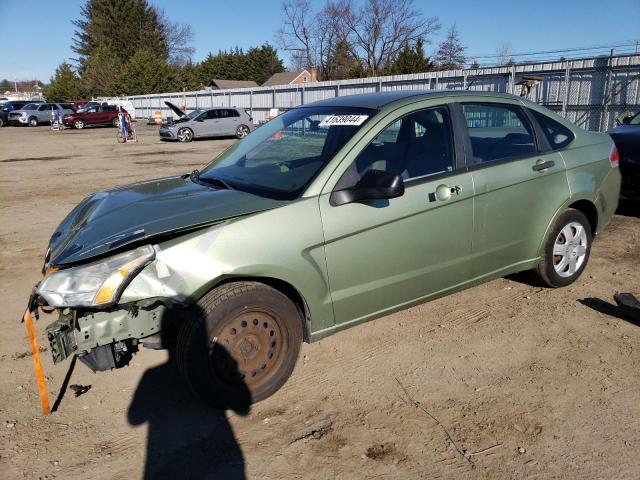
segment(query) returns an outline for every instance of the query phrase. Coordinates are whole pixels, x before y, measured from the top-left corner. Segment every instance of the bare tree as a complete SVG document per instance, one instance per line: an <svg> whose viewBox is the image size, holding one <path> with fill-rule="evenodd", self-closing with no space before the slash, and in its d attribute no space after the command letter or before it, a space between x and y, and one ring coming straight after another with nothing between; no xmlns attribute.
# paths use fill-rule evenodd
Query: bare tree
<svg viewBox="0 0 640 480"><path fill-rule="evenodd" d="M449 30L446 38L439 46L436 56L436 60L440 68L445 69L458 69L462 67L466 61L464 53L466 49L462 44L460 40L459 34L454 23Z"/></svg>
<svg viewBox="0 0 640 480"><path fill-rule="evenodd" d="M285 0L282 5L283 24L277 33L278 41L282 49L289 52L292 67L296 69L315 67L319 69L318 75L322 79L332 79L330 61L340 37L338 31L332 3L328 1L323 8L314 13L310 0Z"/></svg>
<svg viewBox="0 0 640 480"><path fill-rule="evenodd" d="M394 60L405 44L414 44L420 39L428 42L428 37L440 28L438 19L434 17L425 18L414 6L414 0L367 0L358 3L354 0L327 0L320 10L314 12L311 0L285 0L282 6L283 16L283 24L278 33L279 43L283 49L292 52L291 56L295 66L315 66L319 68L320 78L331 79L344 74L344 62L356 62L371 75L379 75L388 63ZM334 65L336 59L340 59L341 65Z"/></svg>
<svg viewBox="0 0 640 480"><path fill-rule="evenodd" d="M496 49L496 65L511 65L515 63L515 61L512 55L512 49L510 43L503 43Z"/></svg>
<svg viewBox="0 0 640 480"><path fill-rule="evenodd" d="M172 22L169 18L164 9L158 7L154 7L160 26L160 30L166 42L168 51L168 60L170 64L182 66L189 62L196 49L192 46L194 35L191 25L187 23Z"/></svg>
<svg viewBox="0 0 640 480"><path fill-rule="evenodd" d="M439 30L440 24L437 17L425 17L414 5L414 0L367 0L358 7L354 0L336 0L332 5L339 26L339 30L343 38L352 48L352 52L361 62L372 75L379 75L385 65L394 59L405 44L414 44L420 39L428 41L428 37Z"/></svg>

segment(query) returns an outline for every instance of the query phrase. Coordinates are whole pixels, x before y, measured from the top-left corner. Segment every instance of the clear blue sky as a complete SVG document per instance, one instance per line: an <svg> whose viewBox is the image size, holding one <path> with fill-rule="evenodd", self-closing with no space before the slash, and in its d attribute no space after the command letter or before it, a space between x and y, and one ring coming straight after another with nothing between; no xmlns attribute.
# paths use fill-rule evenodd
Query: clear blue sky
<svg viewBox="0 0 640 480"><path fill-rule="evenodd" d="M455 21L468 55L495 54L497 47L504 42L510 44L514 53L549 50L596 45L640 38L640 0L538 0L534 1L470 0L415 0L416 6L428 16L438 16L444 27L428 50L432 50L445 33L448 26ZM0 18L2 22L2 45L0 49L0 78L39 79L47 82L58 64L74 56L70 48L74 28L70 21L79 17L82 0L0 0ZM211 51L239 46L245 48L266 42L275 43L275 33L280 24L280 0L206 1L184 0L151 0L151 3L163 7L174 21L191 23L194 32L196 53L193 60L201 60Z"/></svg>

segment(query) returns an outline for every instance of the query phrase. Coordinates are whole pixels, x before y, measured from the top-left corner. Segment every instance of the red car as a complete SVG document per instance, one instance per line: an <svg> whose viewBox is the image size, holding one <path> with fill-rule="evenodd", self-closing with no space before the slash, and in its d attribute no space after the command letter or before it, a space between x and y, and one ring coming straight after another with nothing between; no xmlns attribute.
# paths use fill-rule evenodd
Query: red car
<svg viewBox="0 0 640 480"><path fill-rule="evenodd" d="M117 127L119 125L118 114L118 107L113 105L99 105L97 106L93 106L86 110L82 110L66 116L64 120L65 125L72 126L77 129L81 129L88 125L106 125L110 124Z"/></svg>

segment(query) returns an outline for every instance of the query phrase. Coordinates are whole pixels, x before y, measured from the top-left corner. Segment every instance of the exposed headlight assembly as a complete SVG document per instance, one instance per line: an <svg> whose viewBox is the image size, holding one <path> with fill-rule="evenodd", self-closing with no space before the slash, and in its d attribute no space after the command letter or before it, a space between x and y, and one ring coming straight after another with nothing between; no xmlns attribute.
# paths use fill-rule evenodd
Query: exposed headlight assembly
<svg viewBox="0 0 640 480"><path fill-rule="evenodd" d="M36 288L36 292L42 296L51 307L74 307L83 306L87 307L104 306L116 303L124 289L140 270L155 258L155 250L148 245L89 264L59 270L48 274Z"/></svg>

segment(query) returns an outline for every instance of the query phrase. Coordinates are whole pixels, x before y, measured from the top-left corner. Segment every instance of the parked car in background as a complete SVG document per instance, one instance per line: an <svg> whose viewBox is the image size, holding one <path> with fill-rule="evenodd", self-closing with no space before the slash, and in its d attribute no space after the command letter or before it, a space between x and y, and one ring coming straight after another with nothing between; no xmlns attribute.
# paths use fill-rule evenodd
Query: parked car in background
<svg viewBox="0 0 640 480"><path fill-rule="evenodd" d="M115 105L105 105L93 106L86 109L79 110L64 117L64 121L65 125L73 127L77 129L81 129L89 125L108 125L119 126L118 109Z"/></svg>
<svg viewBox="0 0 640 480"><path fill-rule="evenodd" d="M593 239L609 222L618 204L620 174L609 135L585 131L535 103L511 95L463 91L433 92L398 91L332 98L288 110L224 152L201 171L113 188L87 196L57 227L46 250L42 279L32 292L29 309L34 312L53 312L47 331L54 363L74 355L95 371L125 366L140 343L156 347L175 345L177 366L199 396L218 407L249 392L254 403L271 395L281 387L293 371L302 341L315 341L351 326L518 271L532 270L544 287L563 287L576 281L586 268ZM189 115L177 128L194 123L213 109Z"/></svg>
<svg viewBox="0 0 640 480"><path fill-rule="evenodd" d="M73 112L70 104L48 103L29 103L19 110L13 111L9 113L9 123L17 125L27 125L34 127L44 123L51 123L51 110L60 111L62 117Z"/></svg>
<svg viewBox="0 0 640 480"><path fill-rule="evenodd" d="M187 114L170 102L165 102L179 118L170 122L163 123L159 130L161 140L176 140L182 142L189 142L196 138L228 136L235 136L242 139L255 129L251 116L245 110L238 108L224 108L198 109Z"/></svg>
<svg viewBox="0 0 640 480"><path fill-rule="evenodd" d="M36 103L29 101L6 101L2 106L0 113L0 127L7 125L9 122L9 116L10 112L21 109L26 105L32 103Z"/></svg>
<svg viewBox="0 0 640 480"><path fill-rule="evenodd" d="M620 170L622 175L621 199L640 201L640 111L634 115L630 115L624 118L621 124L608 132L614 141L618 150L620 166Z"/></svg>

